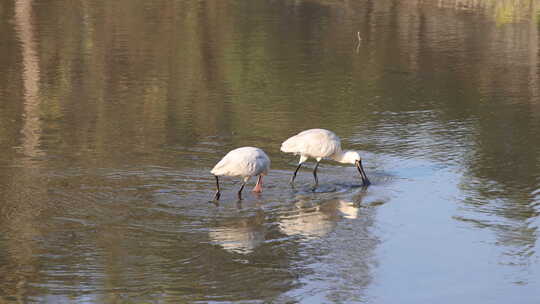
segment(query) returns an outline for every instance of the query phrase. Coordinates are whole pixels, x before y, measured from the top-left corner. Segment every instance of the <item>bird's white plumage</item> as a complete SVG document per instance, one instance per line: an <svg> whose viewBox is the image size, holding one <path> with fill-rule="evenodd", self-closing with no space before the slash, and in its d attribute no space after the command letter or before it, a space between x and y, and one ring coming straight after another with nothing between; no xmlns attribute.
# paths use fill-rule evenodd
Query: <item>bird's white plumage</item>
<svg viewBox="0 0 540 304"><path fill-rule="evenodd" d="M303 156L305 161L309 157L314 158L319 160L323 158L330 158L335 155L340 155L342 151L341 148L340 138L334 133L328 130L322 129L311 129L300 132L296 135L291 137L282 143L281 151L287 153L292 153Z"/></svg>
<svg viewBox="0 0 540 304"><path fill-rule="evenodd" d="M313 174L315 181L315 188L318 185L317 170L320 161L324 158L328 158L341 163L348 164L354 164L357 168L361 176L364 185L369 185L369 181L364 171L361 160L360 154L356 151L342 151L339 137L334 133L328 130L322 129L309 129L289 138L282 143L281 151L287 153L292 153L300 156L299 164L292 177L290 183L293 184L298 171L304 162L311 158L316 159L317 163L314 169Z"/></svg>
<svg viewBox="0 0 540 304"><path fill-rule="evenodd" d="M212 174L218 176L238 176L243 177L246 181L249 177L262 174L266 175L270 167L270 159L263 150L253 147L241 147L233 150L227 153L214 167L211 171Z"/></svg>

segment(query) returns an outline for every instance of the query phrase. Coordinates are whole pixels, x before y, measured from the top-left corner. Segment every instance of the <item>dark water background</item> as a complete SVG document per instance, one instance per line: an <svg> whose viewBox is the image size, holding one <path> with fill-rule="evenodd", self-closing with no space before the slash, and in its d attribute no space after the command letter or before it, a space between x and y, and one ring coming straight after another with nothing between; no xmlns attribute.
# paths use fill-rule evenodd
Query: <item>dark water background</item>
<svg viewBox="0 0 540 304"><path fill-rule="evenodd" d="M540 303L539 231L540 191L539 1L479 0L395 1L291 1L69 1L18 0L0 2L0 303L179 303L183 302L362 303ZM315 127L329 128L341 136L344 148L360 150L372 186L363 189L356 169L327 161L319 166L320 192L310 192L312 163L300 172L296 189L287 184L298 159L278 152L281 141L302 130ZM234 198L239 181L224 178L222 202L218 205L207 203L214 193L214 179L208 172L227 151L245 145L262 147L273 160L262 196L247 192L241 203Z"/></svg>

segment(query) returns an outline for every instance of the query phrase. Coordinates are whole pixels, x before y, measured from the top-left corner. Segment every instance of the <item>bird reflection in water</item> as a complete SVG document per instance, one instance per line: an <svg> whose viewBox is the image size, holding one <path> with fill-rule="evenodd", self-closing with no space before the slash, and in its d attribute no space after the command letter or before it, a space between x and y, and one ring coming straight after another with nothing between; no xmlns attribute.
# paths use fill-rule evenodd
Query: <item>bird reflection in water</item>
<svg viewBox="0 0 540 304"><path fill-rule="evenodd" d="M216 227L210 228L209 235L211 243L218 245L227 251L232 253L249 254L266 241L269 233L269 227L278 227L281 232L289 236L300 236L305 239L314 239L323 237L333 231L340 220L345 219L356 219L361 216L359 206L367 188L363 187L361 191L353 197L344 198L342 197L334 198L323 201L312 200L313 197L301 196L297 198L291 209L276 211L280 213L277 217L271 216L267 217L263 209L258 209L248 217L232 217L224 220ZM278 221L276 226L268 221L269 217ZM242 204L238 201L237 208L242 210Z"/></svg>
<svg viewBox="0 0 540 304"><path fill-rule="evenodd" d="M246 218L240 218L228 219L222 226L210 228L209 237L212 243L219 245L226 250L232 253L236 253L247 254L252 252L259 245L264 242L267 229L264 224L264 214L262 210L257 210L254 215Z"/></svg>
<svg viewBox="0 0 540 304"><path fill-rule="evenodd" d="M308 197L304 197L298 200L294 205L295 209L287 215L280 218L279 226L282 232L290 236L299 235L306 239L311 239L324 237L329 233L334 230L339 220L344 218L349 219L355 219L359 217L359 205L365 193L366 187L354 198L344 199L346 198L337 198L322 202L312 202Z"/></svg>

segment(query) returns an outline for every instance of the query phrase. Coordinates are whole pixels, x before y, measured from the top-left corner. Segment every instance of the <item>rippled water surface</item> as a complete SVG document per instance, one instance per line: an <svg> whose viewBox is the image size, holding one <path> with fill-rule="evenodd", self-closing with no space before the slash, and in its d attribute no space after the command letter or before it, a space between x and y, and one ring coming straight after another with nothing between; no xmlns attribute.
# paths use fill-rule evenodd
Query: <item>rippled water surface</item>
<svg viewBox="0 0 540 304"><path fill-rule="evenodd" d="M345 1L321 0L291 1L70 1L17 0L0 2L0 303L538 303L540 296L539 224L540 200L540 105L539 52L540 4L537 0ZM302 130L317 127L331 129L341 137L343 148L359 150L372 185L363 188L356 168L324 160L319 167L320 187L312 192L312 161L299 172L295 188L288 183L299 159L279 152L280 142ZM255 145L265 150L273 161L262 195L251 193L253 178L240 201L236 198L239 180L222 177L222 201L211 203L216 183L209 171L231 148Z"/></svg>

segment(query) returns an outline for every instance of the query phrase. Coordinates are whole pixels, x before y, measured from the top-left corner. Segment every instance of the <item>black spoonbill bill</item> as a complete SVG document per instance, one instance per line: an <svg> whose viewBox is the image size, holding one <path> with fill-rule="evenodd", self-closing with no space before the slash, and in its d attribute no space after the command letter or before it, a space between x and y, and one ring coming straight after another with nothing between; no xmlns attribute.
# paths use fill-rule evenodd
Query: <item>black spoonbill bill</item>
<svg viewBox="0 0 540 304"><path fill-rule="evenodd" d="M243 178L243 182L239 191L238 192L238 198L241 199L242 190L251 176L258 176L257 182L252 192L262 192L263 176L267 174L270 168L270 159L263 150L253 147L241 147L228 152L215 166L210 172L215 176L217 190L213 200L219 200L221 194L219 184L219 176L238 176Z"/></svg>
<svg viewBox="0 0 540 304"><path fill-rule="evenodd" d="M310 129L301 132L296 135L289 138L281 144L281 151L287 153L292 153L300 156L299 164L294 173L291 179L291 184L293 183L302 164L310 158L314 158L317 162L314 169L313 173L315 181L315 187L318 185L317 170L320 161L324 158L329 158L341 163L354 164L357 168L360 174L364 186L370 185L370 182L363 168L360 154L356 151L342 151L339 137L334 133L328 130L322 129Z"/></svg>

